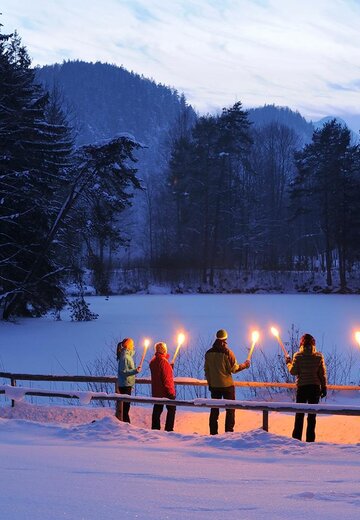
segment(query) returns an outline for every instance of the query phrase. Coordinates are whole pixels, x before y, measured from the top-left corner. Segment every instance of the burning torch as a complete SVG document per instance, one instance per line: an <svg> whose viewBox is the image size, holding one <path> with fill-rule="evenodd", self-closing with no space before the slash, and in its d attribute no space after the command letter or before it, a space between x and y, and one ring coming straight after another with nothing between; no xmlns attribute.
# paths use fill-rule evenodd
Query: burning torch
<svg viewBox="0 0 360 520"><path fill-rule="evenodd" d="M290 357L280 337L279 331L275 327L271 327L271 333L274 335L283 351L284 355L286 358Z"/></svg>
<svg viewBox="0 0 360 520"><path fill-rule="evenodd" d="M142 356L139 367L142 369L142 367L147 351L148 348L150 344L150 340L149 339L145 339L144 342L144 348Z"/></svg>
<svg viewBox="0 0 360 520"><path fill-rule="evenodd" d="M179 353L181 347L185 340L185 336L183 333L179 333L177 337L177 346L172 360L171 362L173 365Z"/></svg>
<svg viewBox="0 0 360 520"><path fill-rule="evenodd" d="M251 358L255 347L255 344L258 342L259 338L259 332L255 330L255 331L252 332L252 342L247 358L247 359L249 362Z"/></svg>

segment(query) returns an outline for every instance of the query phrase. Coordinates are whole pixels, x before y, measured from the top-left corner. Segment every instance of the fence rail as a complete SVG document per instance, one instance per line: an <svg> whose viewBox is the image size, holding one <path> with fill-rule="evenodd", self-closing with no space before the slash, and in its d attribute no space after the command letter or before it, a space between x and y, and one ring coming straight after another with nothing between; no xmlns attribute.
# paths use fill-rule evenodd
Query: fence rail
<svg viewBox="0 0 360 520"><path fill-rule="evenodd" d="M115 401L117 405L117 417L122 418L123 402L154 404L170 403L175 406L232 409L243 409L255 411L262 411L262 427L265 431L269 431L269 412L273 411L287 413L312 413L337 415L360 416L360 407L339 406L331 405L317 405L258 402L198 399L190 400L171 400L138 396L130 396L117 393L117 376L97 376L26 374L20 373L0 372L0 378L10 379L10 385L0 385L0 393L10 396L12 406L15 405L16 394L21 397L24 395L42 397L51 397L69 399L77 398L81 400L85 398L91 400L102 400ZM115 394L103 392L61 391L54 391L21 387L17 387L17 381L73 382L78 383L110 383L114 385ZM235 387L249 387L264 388L268 387L293 389L297 386L293 383L234 381ZM202 386L207 386L207 381L189 378L175 378L175 385ZM345 390L349 391L360 390L360 385L328 385L328 390ZM136 384L151 384L151 378L136 378Z"/></svg>
<svg viewBox="0 0 360 520"><path fill-rule="evenodd" d="M117 384L117 377L115 376L65 375L54 375L34 374L20 373L0 372L0 378L4 378L14 382L12 386L16 386L16 380L31 381L66 382L91 383L108 383ZM241 381L234 381L235 387L264 388L279 388L296 389L295 383L267 382ZM207 381L198 379L190 378L174 377L175 385L190 386L200 386L204 387L208 386ZM330 385L326 386L329 390L346 391L360 391L360 385ZM151 384L151 378L136 378L136 384Z"/></svg>
<svg viewBox="0 0 360 520"><path fill-rule="evenodd" d="M24 395L43 397L77 398L81 400L85 397L87 402L100 399L114 401L121 404L125 402L153 404L170 404L174 406L210 408L237 409L241 409L255 411L262 411L262 429L269 432L269 412L292 413L311 413L331 415L360 416L360 407L355 407L344 405L333 405L291 404L280 402L274 402L270 403L264 402L237 401L209 399L179 400L171 400L163 398L157 398L142 396L131 396L123 394L109 394L104 392L60 391L52 391L20 387L15 389L12 385L0 385L0 394L4 394L12 398L22 399Z"/></svg>

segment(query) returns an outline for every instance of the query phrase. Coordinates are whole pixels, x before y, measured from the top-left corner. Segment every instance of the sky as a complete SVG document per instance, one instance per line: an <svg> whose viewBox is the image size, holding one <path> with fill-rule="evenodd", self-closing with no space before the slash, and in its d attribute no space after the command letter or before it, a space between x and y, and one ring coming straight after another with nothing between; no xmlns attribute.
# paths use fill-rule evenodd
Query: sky
<svg viewBox="0 0 360 520"><path fill-rule="evenodd" d="M113 63L175 88L201 113L212 112L241 100L245 108L274 104L297 110L309 120L315 121L329 115L342 117L356 132L360 129L360 0L92 0L1 0L0 8L3 33L17 29L32 58L34 66L75 59Z"/></svg>

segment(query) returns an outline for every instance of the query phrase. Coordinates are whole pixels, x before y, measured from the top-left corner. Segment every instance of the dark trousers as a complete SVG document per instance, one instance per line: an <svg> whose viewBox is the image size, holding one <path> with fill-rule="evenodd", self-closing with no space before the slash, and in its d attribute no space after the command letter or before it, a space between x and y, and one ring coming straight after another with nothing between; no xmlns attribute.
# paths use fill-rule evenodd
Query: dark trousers
<svg viewBox="0 0 360 520"><path fill-rule="evenodd" d="M116 408L116 417L120 419L120 409L121 405L123 406L122 419L123 422L131 423L130 422L129 412L130 408L130 402L121 401L117 401ZM118 387L118 393L120 394L124 394L131 395L132 391L132 387L131 386L127 386L125 387Z"/></svg>
<svg viewBox="0 0 360 520"><path fill-rule="evenodd" d="M176 406L166 405L167 411L165 426L165 431L174 431L174 425L176 410ZM153 406L152 419L152 429L161 430L160 419L161 415L163 411L164 405L156 404Z"/></svg>
<svg viewBox="0 0 360 520"><path fill-rule="evenodd" d="M320 385L305 385L297 388L296 401L298 403L318 404L320 397ZM309 442L315 442L315 436L316 414L309 413L307 418L306 441ZM303 427L304 419L304 413L296 413L295 418L294 431L293 429L292 437L301 440L302 436Z"/></svg>
<svg viewBox="0 0 360 520"><path fill-rule="evenodd" d="M216 388L212 387L210 389L212 399L223 399L235 400L235 389L234 385L229 387ZM210 416L209 420L210 434L214 435L218 434L218 426L219 408L211 408ZM235 409L226 409L225 428L225 432L233 432L235 424Z"/></svg>

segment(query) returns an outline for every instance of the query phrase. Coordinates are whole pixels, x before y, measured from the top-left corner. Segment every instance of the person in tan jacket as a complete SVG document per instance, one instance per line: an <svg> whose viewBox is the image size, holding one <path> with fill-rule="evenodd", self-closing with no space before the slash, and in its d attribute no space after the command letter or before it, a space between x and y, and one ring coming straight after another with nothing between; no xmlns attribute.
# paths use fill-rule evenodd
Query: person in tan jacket
<svg viewBox="0 0 360 520"><path fill-rule="evenodd" d="M219 329L216 334L216 339L211 349L208 350L205 355L205 376L207 380L212 399L226 399L235 400L235 388L232 374L236 373L250 367L250 361L246 360L243 364L238 364L234 354L227 346L227 332L223 329ZM210 434L214 435L218 434L218 426L219 408L211 408L209 420ZM226 409L225 432L233 432L235 424L235 409Z"/></svg>
<svg viewBox="0 0 360 520"><path fill-rule="evenodd" d="M295 353L293 359L286 357L286 363L290 373L296 377L297 392L296 395L296 402L301 403L318 404L320 399L327 396L327 378L325 362L322 353L316 351L316 345L315 338L309 334L305 334L301 337L299 351ZM315 442L316 414L308 414L307 422L306 437L306 442ZM291 437L301 440L302 436L304 417L304 413L296 413L293 433Z"/></svg>

